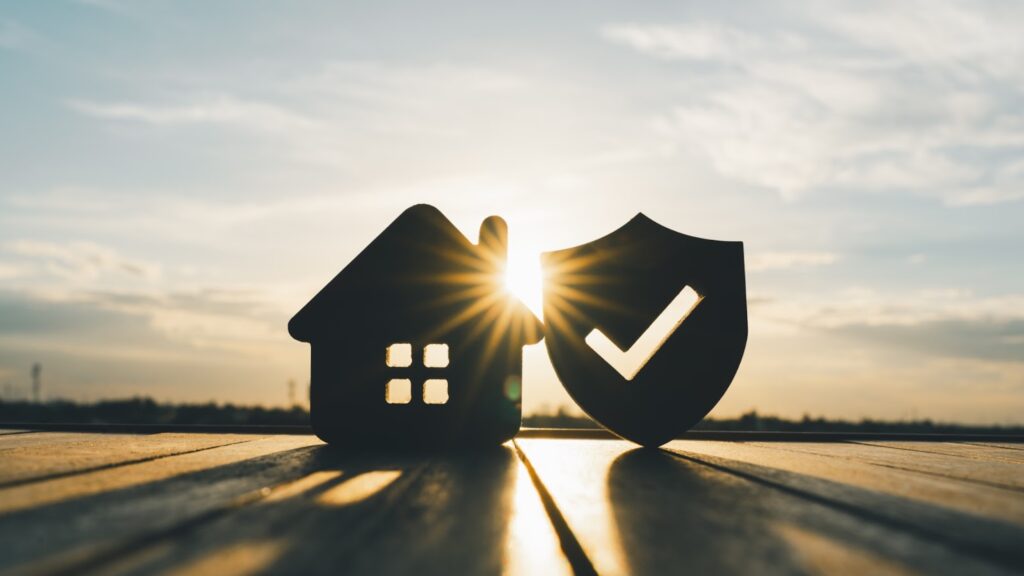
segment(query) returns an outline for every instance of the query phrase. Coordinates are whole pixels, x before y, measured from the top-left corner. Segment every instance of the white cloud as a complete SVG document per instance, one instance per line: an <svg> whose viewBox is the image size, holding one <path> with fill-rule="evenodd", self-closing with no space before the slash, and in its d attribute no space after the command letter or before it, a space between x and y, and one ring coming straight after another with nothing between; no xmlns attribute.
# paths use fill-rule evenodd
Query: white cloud
<svg viewBox="0 0 1024 576"><path fill-rule="evenodd" d="M834 263L840 258L836 253L827 252L789 251L791 252L775 252L755 253L748 258L746 268L751 271L758 271L816 267L829 265Z"/></svg>
<svg viewBox="0 0 1024 576"><path fill-rule="evenodd" d="M153 329L172 339L199 348L229 351L239 354L273 356L282 343L288 340L282 328L284 320L276 315L280 312L265 301L264 295L250 291L220 289L162 293L149 295L134 293L83 293L73 296L73 301L90 304L108 310L145 317Z"/></svg>
<svg viewBox="0 0 1024 576"><path fill-rule="evenodd" d="M404 148L415 148L411 158L403 158L406 166L423 158L422 137L479 141L478 127L509 115L507 103L514 93L523 94L524 84L520 78L484 68L439 64L419 66L390 66L372 62L330 61L310 69L301 68L252 81L247 87L265 95L259 100L229 92L213 94L202 92L203 83L213 83L214 79L194 78L175 88L178 96L166 101L96 101L85 98L70 98L64 104L80 114L111 121L139 123L160 128L191 128L210 127L245 131L259 136L272 150L275 163L283 158L320 166L348 168L367 165L365 158L384 147L389 169Z"/></svg>
<svg viewBox="0 0 1024 576"><path fill-rule="evenodd" d="M126 258L113 249L93 243L80 241L63 243L29 240L15 240L4 243L3 252L24 258L37 265L47 273L71 282L86 282L98 279L102 274L111 273L143 280L157 280L161 274L159 266L139 260ZM28 275L23 272L20 276Z"/></svg>
<svg viewBox="0 0 1024 576"><path fill-rule="evenodd" d="M101 118L136 121L156 125L201 124L231 125L266 132L285 132L295 130L308 130L317 126L316 122L288 109L268 103L242 100L231 96L221 95L203 99L194 103L182 105L162 105L131 103L99 103L83 100L71 100L67 104L75 110L87 115Z"/></svg>
<svg viewBox="0 0 1024 576"><path fill-rule="evenodd" d="M119 0L74 0L75 3L82 5L109 11L115 12L123 10L125 6L123 2Z"/></svg>
<svg viewBox="0 0 1024 576"><path fill-rule="evenodd" d="M0 19L0 48L15 49L20 49L25 47L37 39L37 35L32 30L13 20L4 19Z"/></svg>
<svg viewBox="0 0 1024 576"><path fill-rule="evenodd" d="M26 273L22 267L0 262L0 280L16 278L22 276Z"/></svg>
<svg viewBox="0 0 1024 576"><path fill-rule="evenodd" d="M988 204L1024 198L1024 170L1019 166L1020 148L1024 146L1024 37L1024 11L1021 7L966 5L956 2L813 6L787 15L783 25L752 27L737 23L710 21L674 25L633 23L605 26L602 37L654 58L680 61L680 103L662 115L661 123L676 140L707 156L718 172L736 181L772 189L790 201L817 190L900 191L938 198L950 205Z"/></svg>
<svg viewBox="0 0 1024 576"><path fill-rule="evenodd" d="M761 43L757 37L713 22L703 22L674 26L631 24L610 25L602 29L602 36L610 41L626 45L646 55L668 60L679 59L690 59L695 60L733 58L736 54L746 53L759 47Z"/></svg>
<svg viewBox="0 0 1024 576"><path fill-rule="evenodd" d="M260 137L274 149L275 160L285 157L306 164L332 166L343 164L351 154L343 137L348 135L324 118L316 118L286 105L240 98L227 94L182 97L183 102L169 104L138 102L96 102L80 99L67 100L67 104L71 109L88 116L120 122L135 122L162 128L185 127L212 127L241 130Z"/></svg>
<svg viewBox="0 0 1024 576"><path fill-rule="evenodd" d="M826 26L862 46L906 62L927 66L937 66L972 80L981 75L1000 77L1018 76L1021 71L1020 55L1024 49L1024 35L1020 34L1022 11L1019 5L1008 4L1004 6L982 2L917 0L908 2L857 3L850 9L840 11L824 10L820 14Z"/></svg>
<svg viewBox="0 0 1024 576"><path fill-rule="evenodd" d="M854 287L832 294L803 294L791 293L779 298L769 300L752 310L752 315L771 322L813 328L839 328L853 326L919 326L931 323L952 321L1001 323L1024 320L1024 294L1008 294L997 296L977 296L971 290L957 289L938 289L886 292L868 288Z"/></svg>

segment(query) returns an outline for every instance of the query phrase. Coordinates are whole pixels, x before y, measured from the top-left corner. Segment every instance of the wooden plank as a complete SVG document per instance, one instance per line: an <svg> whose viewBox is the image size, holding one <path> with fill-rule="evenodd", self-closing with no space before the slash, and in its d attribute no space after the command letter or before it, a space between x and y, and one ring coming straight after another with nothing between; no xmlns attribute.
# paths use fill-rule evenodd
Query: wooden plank
<svg viewBox="0 0 1024 576"><path fill-rule="evenodd" d="M841 483L966 513L1024 525L1024 500L1017 492L897 469L874 466L861 462L836 458L825 458L798 452L795 444L763 444L691 441L672 441L665 447L697 455L713 456Z"/></svg>
<svg viewBox="0 0 1024 576"><path fill-rule="evenodd" d="M259 561L245 567L256 572L318 574L570 574L570 569L525 469L507 446L498 451L461 455L401 456L319 453L315 470L280 486L258 504L234 511L198 528L138 550L102 567L104 574L143 574L157 572L192 574L232 569L234 557L257 557Z"/></svg>
<svg viewBox="0 0 1024 576"><path fill-rule="evenodd" d="M848 505L817 497L753 475L737 475L729 470L658 451L641 449L622 441L582 440L551 441L528 439L517 440L599 574L722 573L794 574L856 569L857 573L896 574L919 572L941 574L989 574L1012 573L1024 556L1017 552L952 546L929 535ZM701 442L684 441L690 452ZM1021 532L1011 527L1007 529L1019 540Z"/></svg>
<svg viewBox="0 0 1024 576"><path fill-rule="evenodd" d="M1024 463L1024 452L1018 451L1009 451L1003 448L978 444L973 444L953 442L913 442L891 441L880 441L878 442L860 442L861 444L883 446L891 448L945 455L975 460L986 461L1018 463Z"/></svg>
<svg viewBox="0 0 1024 576"><path fill-rule="evenodd" d="M28 445L9 446L0 451L4 464L0 471L0 488L47 478L52 478L130 463L137 463L158 458L198 451L259 438L250 435L171 434L135 435L113 434L74 434L70 437L59 435L59 439L41 444L34 442ZM52 434L39 434L43 439L52 438Z"/></svg>
<svg viewBox="0 0 1024 576"><path fill-rule="evenodd" d="M1016 442L1017 443L1003 442L992 442L976 441L966 442L965 440L964 444L972 445L993 447L1007 450L1020 451L1024 451L1024 443Z"/></svg>
<svg viewBox="0 0 1024 576"><path fill-rule="evenodd" d="M741 443L675 441L666 446L669 450L693 461L704 464L849 513L875 523L885 524L971 557L989 560L1005 567L1024 566L1024 552L1018 544L1024 540L1024 525L1020 522L1023 503L1018 492L851 461Z"/></svg>
<svg viewBox="0 0 1024 576"><path fill-rule="evenodd" d="M312 435L311 425L306 424L291 425L287 424L166 424L138 423L78 423L70 422L48 423L31 423L19 422L9 424L26 430L59 432L139 434L174 433L244 434L274 435L278 434L295 435ZM990 440L1003 439L1000 437L989 437Z"/></svg>
<svg viewBox="0 0 1024 576"><path fill-rule="evenodd" d="M104 492L108 492L201 470L267 454L283 449L314 444L318 442L307 437L284 436L272 438L255 437L249 441L230 443L221 447L199 452L193 452L170 458L133 464L111 469L105 469L69 477L63 477L0 489L0 514L4 514Z"/></svg>
<svg viewBox="0 0 1024 576"><path fill-rule="evenodd" d="M113 435L101 433L76 433L54 432L35 432L24 434L16 434L0 436L0 456L7 451L15 448L56 446L71 442L79 442L90 439L99 439L113 437L127 438L132 435L125 434Z"/></svg>
<svg viewBox="0 0 1024 576"><path fill-rule="evenodd" d="M19 542L0 555L0 572L33 573L55 573L91 562L130 541L164 530L171 530L209 514L231 509L263 494L263 489L295 477L311 465L307 453L323 444L312 436L274 436L161 459L0 490L0 542Z"/></svg>
<svg viewBox="0 0 1024 576"><path fill-rule="evenodd" d="M879 444L869 445L857 443L750 443L750 445L773 449L855 461L892 469L913 472L1011 490L1024 491L1024 464L934 453L929 451Z"/></svg>

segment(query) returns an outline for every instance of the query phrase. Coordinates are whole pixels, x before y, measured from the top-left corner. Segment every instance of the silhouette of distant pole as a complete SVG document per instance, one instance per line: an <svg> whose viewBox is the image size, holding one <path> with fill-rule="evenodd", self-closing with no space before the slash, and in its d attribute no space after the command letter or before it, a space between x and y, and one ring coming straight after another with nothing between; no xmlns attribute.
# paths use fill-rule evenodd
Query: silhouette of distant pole
<svg viewBox="0 0 1024 576"><path fill-rule="evenodd" d="M290 408L296 406L295 393L296 383L294 379L290 379L287 383L288 389L288 402Z"/></svg>
<svg viewBox="0 0 1024 576"><path fill-rule="evenodd" d="M32 389L33 401L36 403L40 403L41 399L41 372L42 368L40 363L37 362L33 364L31 372L32 380Z"/></svg>

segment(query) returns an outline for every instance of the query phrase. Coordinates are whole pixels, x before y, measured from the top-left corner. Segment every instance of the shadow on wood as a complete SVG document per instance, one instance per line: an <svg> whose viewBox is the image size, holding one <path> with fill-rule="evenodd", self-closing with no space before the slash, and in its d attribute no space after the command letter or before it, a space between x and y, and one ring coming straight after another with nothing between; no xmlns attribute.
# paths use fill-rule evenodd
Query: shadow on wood
<svg viewBox="0 0 1024 576"><path fill-rule="evenodd" d="M17 553L0 560L0 568L53 573L82 573L93 570L107 574L142 574L178 570L188 573L230 573L373 574L499 574L506 560L509 521L515 489L517 461L512 450L502 445L465 454L349 453L321 446L290 451L86 498L58 503L0 518L0 535L23 542ZM24 526L47 530L33 536Z"/></svg>
<svg viewBox="0 0 1024 576"><path fill-rule="evenodd" d="M906 573L911 567L930 573L997 573L1022 561L1015 545L1023 532L1017 527L856 487L776 470L741 465L734 472L727 462L720 467L659 450L638 449L622 454L612 463L608 476L608 493L622 547L630 573L661 573L665 566L684 564L696 573L733 573L788 574L804 572Z"/></svg>

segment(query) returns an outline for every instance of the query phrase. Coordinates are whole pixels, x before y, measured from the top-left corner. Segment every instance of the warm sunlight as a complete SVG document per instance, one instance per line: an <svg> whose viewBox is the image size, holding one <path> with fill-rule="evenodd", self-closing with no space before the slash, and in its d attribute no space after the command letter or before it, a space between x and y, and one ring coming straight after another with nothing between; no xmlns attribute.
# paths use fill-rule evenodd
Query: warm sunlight
<svg viewBox="0 0 1024 576"><path fill-rule="evenodd" d="M543 276L540 261L540 251L530 248L518 248L513 244L509 250L506 268L503 274L502 282L507 292L521 300L538 317L542 317L543 297Z"/></svg>
<svg viewBox="0 0 1024 576"><path fill-rule="evenodd" d="M508 575L523 574L572 574L571 568L559 551L558 537L553 528L527 470L521 461L517 463L514 481L514 493L508 527L504 573Z"/></svg>
<svg viewBox="0 0 1024 576"><path fill-rule="evenodd" d="M401 476L402 472L398 470L375 470L361 473L331 488L317 497L316 501L321 504L329 506L346 506L365 500L384 490Z"/></svg>

